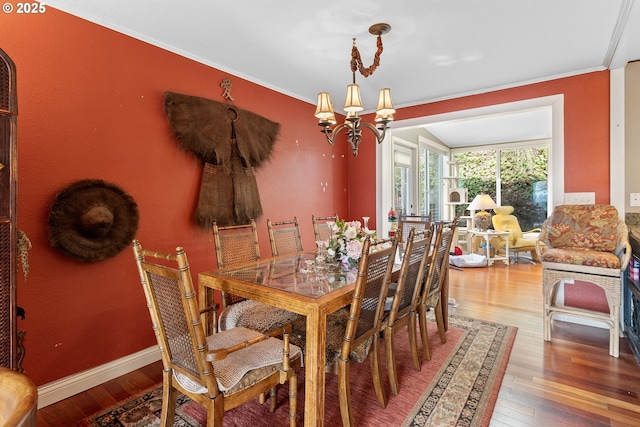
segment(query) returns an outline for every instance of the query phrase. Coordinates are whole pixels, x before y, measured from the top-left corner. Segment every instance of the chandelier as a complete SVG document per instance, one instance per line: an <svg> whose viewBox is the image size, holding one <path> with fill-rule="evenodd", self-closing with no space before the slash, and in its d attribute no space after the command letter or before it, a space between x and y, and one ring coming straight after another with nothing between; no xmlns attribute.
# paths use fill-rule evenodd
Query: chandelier
<svg viewBox="0 0 640 427"><path fill-rule="evenodd" d="M336 125L336 121L332 103L328 92L319 92L318 97L318 102L315 115L319 120L319 126L323 127L323 131L329 144L333 147L335 139L341 132L346 131L349 142L353 151L354 158L357 154L362 135L362 129L369 129L374 135L378 143L383 142L389 122L393 121L395 111L392 102L389 88L380 89L375 119L377 126L362 121L358 113L364 109L360 95L360 89L356 82L356 69L366 78L373 74L380 62L380 56L383 50L382 35L388 33L391 28L389 24L381 23L372 25L369 29L370 34L377 36L377 50L375 54L373 63L370 67L364 68L354 37L350 64L353 77L353 83L347 86L347 95L343 110L347 113L344 124Z"/></svg>

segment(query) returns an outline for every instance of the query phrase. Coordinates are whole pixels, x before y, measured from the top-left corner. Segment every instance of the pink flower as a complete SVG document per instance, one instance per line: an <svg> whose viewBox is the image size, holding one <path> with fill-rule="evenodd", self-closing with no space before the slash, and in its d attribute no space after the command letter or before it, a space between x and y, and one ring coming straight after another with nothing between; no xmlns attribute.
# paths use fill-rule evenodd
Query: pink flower
<svg viewBox="0 0 640 427"><path fill-rule="evenodd" d="M363 244L361 241L357 240L350 240L347 242L346 249L346 255L350 258L354 260L358 260L360 258L362 251Z"/></svg>

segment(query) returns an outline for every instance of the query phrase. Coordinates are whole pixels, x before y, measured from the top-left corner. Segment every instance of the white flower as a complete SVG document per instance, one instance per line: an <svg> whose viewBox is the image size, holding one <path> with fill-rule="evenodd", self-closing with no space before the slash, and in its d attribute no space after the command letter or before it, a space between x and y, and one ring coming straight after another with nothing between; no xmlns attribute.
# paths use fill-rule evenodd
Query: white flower
<svg viewBox="0 0 640 427"><path fill-rule="evenodd" d="M344 232L344 236L348 239L353 239L357 237L358 233L358 232L355 226L349 225Z"/></svg>

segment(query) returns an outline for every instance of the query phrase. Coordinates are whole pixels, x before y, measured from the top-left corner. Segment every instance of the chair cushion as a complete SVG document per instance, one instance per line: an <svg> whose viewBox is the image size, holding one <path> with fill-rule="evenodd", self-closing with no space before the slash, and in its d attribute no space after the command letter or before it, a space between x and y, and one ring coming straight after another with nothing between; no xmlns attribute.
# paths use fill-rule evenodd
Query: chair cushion
<svg viewBox="0 0 640 427"><path fill-rule="evenodd" d="M326 349L325 355L326 359L326 365L331 365L337 362L341 351L349 315L349 309L343 308L327 316ZM292 322L291 342L303 349L306 347L306 318L302 317ZM366 360L368 354L373 340L369 339L359 345L351 348L350 357L360 363Z"/></svg>
<svg viewBox="0 0 640 427"><path fill-rule="evenodd" d="M283 350L283 341L275 338L270 338L229 354L226 358L212 363L216 377L218 387L221 391L229 393L239 391L280 369L282 364ZM238 327L206 337L209 350L214 350L230 347L263 335L258 332L246 328ZM205 393L206 389L200 384L194 382L187 377L175 371L173 376L184 388L195 393ZM290 344L290 359L294 360L302 355L302 351L298 346Z"/></svg>
<svg viewBox="0 0 640 427"><path fill-rule="evenodd" d="M568 264L615 269L620 269L621 265L620 260L617 256L610 252L602 252L590 250L582 248L549 248L542 253L541 261Z"/></svg>
<svg viewBox="0 0 640 427"><path fill-rule="evenodd" d="M548 225L548 240L553 248L578 248L604 252L611 252L616 248L617 240L617 230L619 219L615 206L594 204L592 205L560 205L555 208Z"/></svg>
<svg viewBox="0 0 640 427"><path fill-rule="evenodd" d="M301 316L301 315L252 300L243 300L243 301L227 306L220 315L219 322L219 329L223 331L238 327L243 327L264 333L270 332L289 323Z"/></svg>

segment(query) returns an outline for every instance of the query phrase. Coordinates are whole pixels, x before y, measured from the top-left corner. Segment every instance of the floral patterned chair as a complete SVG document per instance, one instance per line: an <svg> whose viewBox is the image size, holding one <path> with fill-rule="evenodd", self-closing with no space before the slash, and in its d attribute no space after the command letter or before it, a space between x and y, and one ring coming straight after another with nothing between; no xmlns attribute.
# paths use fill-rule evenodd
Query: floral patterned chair
<svg viewBox="0 0 640 427"><path fill-rule="evenodd" d="M545 341L551 341L551 319L556 314L563 314L585 318L605 323L610 329L609 355L619 357L620 322L619 317L621 301L622 278L631 256L627 227L614 206L598 204L588 205L563 205L557 206L541 227L541 232L536 243L536 252L543 266L544 334ZM556 297L559 283L569 280L578 280L593 283L604 290L609 308L608 313L556 304Z"/></svg>

